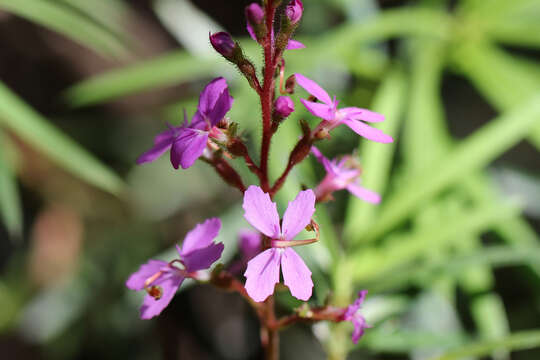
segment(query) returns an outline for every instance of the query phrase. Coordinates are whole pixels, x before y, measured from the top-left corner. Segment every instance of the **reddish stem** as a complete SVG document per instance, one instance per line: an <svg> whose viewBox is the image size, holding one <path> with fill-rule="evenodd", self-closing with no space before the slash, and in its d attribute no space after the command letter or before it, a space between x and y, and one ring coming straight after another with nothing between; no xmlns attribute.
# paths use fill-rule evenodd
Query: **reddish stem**
<svg viewBox="0 0 540 360"><path fill-rule="evenodd" d="M273 25L275 13L275 8L272 1L268 1L266 7L266 21L267 33L263 44L264 50L264 61L265 59L263 87L261 97L261 102L263 126L260 168L262 177L261 182L261 187L266 193L270 190L268 175L268 162L271 140L273 134L271 121L272 115L272 110L275 87L274 78L275 70L273 40Z"/></svg>

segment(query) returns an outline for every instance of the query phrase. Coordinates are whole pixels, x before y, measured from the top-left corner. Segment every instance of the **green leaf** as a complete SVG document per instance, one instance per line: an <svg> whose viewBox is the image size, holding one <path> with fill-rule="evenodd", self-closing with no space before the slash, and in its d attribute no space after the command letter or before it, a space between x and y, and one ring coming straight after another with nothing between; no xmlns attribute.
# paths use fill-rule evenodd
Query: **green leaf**
<svg viewBox="0 0 540 360"><path fill-rule="evenodd" d="M387 201L379 216L377 221L364 236L372 240L382 235L406 219L425 202L447 187L454 184L470 173L486 166L495 158L506 151L528 134L531 128L536 125L540 119L540 93L513 110L498 117L454 147L452 151L433 162L421 172L408 178L399 188L392 198Z"/></svg>
<svg viewBox="0 0 540 360"><path fill-rule="evenodd" d="M373 107L374 111L384 114L386 119L377 127L396 139L400 125L405 96L406 80L402 70L396 67L390 71L380 87L375 98ZM391 168L392 161L396 147L395 143L381 145L375 142L363 141L360 147L363 172L362 185L383 195L387 186ZM363 232L373 221L377 210L377 206L365 202L350 195L345 220L344 238L351 242L356 242L362 239L355 235Z"/></svg>
<svg viewBox="0 0 540 360"><path fill-rule="evenodd" d="M441 356L433 358L432 360L456 360L468 358L472 356L483 356L490 355L492 352L502 348L510 351L525 350L540 347L540 330L532 330L526 331L517 332L509 336L495 340L485 341L480 341L466 345L456 350L447 353Z"/></svg>
<svg viewBox="0 0 540 360"><path fill-rule="evenodd" d="M8 128L25 141L43 153L59 165L85 181L102 189L117 195L123 190L124 185L122 180L108 168L101 163L90 154L52 125L44 118L25 103L13 93L4 84L0 82L0 126Z"/></svg>
<svg viewBox="0 0 540 360"><path fill-rule="evenodd" d="M22 210L19 193L16 181L15 175L12 170L5 157L4 141L3 140L4 134L0 131L0 216L8 231L13 238L18 239L22 233Z"/></svg>
<svg viewBox="0 0 540 360"><path fill-rule="evenodd" d="M86 17L73 10L61 2L44 0L26 0L22 1L4 0L0 0L0 9L7 11L27 19L59 33L93 50L102 55L125 57L128 53L126 48L119 39L101 26L93 22Z"/></svg>
<svg viewBox="0 0 540 360"><path fill-rule="evenodd" d="M177 51L131 66L118 69L94 77L77 84L67 90L65 95L70 104L77 106L84 106L102 102L143 91L210 76L219 70L218 59L203 59L194 57L183 51Z"/></svg>

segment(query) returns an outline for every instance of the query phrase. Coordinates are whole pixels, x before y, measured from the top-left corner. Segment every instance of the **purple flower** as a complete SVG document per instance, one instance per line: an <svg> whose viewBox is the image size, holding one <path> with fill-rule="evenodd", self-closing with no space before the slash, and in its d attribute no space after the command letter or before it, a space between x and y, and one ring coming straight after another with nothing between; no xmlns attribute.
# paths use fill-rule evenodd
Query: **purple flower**
<svg viewBox="0 0 540 360"><path fill-rule="evenodd" d="M247 230L242 230L239 235L239 245L242 255L242 257L246 263L253 258L258 254L259 254L262 249L262 239L260 233L255 231Z"/></svg>
<svg viewBox="0 0 540 360"><path fill-rule="evenodd" d="M210 40L211 44L216 51L223 56L227 58L233 55L236 44L229 33L225 32L220 32L209 35Z"/></svg>
<svg viewBox="0 0 540 360"><path fill-rule="evenodd" d="M338 102L335 98L332 100L326 91L321 88L316 82L296 72L295 77L298 84L322 103L301 99L301 101L308 110L314 115L323 119L313 134L319 133L325 135L331 130L341 124L345 124L358 134L370 140L383 143L394 142L391 136L385 134L380 130L369 126L363 122L380 122L384 120L384 116L380 114L364 109L353 107L349 107L337 109Z"/></svg>
<svg viewBox="0 0 540 360"><path fill-rule="evenodd" d="M331 198L333 192L336 191L346 189L352 194L365 201L376 204L380 202L380 196L376 193L364 188L359 185L359 178L361 174L361 169L355 161L352 156L343 156L340 160L336 159L330 160L323 155L315 146L312 146L311 151L319 162L322 163L327 173L322 182L316 187L315 192L318 201L325 201Z"/></svg>
<svg viewBox="0 0 540 360"><path fill-rule="evenodd" d="M302 1L298 0L292 0L290 4L286 6L286 14L289 20L292 24L295 24L299 22L302 16L303 12L303 6Z"/></svg>
<svg viewBox="0 0 540 360"><path fill-rule="evenodd" d="M290 202L285 212L281 226L275 203L271 201L270 196L257 186L251 186L245 191L243 206L245 212L244 216L248 222L263 234L270 239L271 248L264 251L249 261L245 275L247 279L245 287L252 299L258 302L262 302L274 292L274 287L279 281L280 266L281 266L285 285L289 287L292 295L298 299L306 301L311 297L313 284L311 277L311 272L297 253L290 247L302 241L293 241L294 237L311 222L311 218L315 210L315 196L312 190L301 191L294 200Z"/></svg>
<svg viewBox="0 0 540 360"><path fill-rule="evenodd" d="M229 93L227 84L225 78L219 77L210 82L201 93L197 111L193 117L191 123L188 123L187 115L184 113L184 124L179 127L169 126L169 129L157 135L154 140L154 146L138 158L137 163L140 164L153 161L170 149L170 160L175 170L180 166L184 169L191 167L196 160L202 155L207 145L209 137L217 137L220 132L215 126L221 121L232 106L233 100Z"/></svg>
<svg viewBox="0 0 540 360"><path fill-rule="evenodd" d="M246 9L246 18L248 19L247 24L247 30L250 36L253 40L258 41L257 37L252 24L254 23L259 24L264 17L264 13L260 5L256 3L251 3ZM290 39L287 45L286 49L289 50L300 49L305 48L305 45L298 41ZM272 38L274 38L274 34L272 34ZM260 16L262 11L262 17Z"/></svg>
<svg viewBox="0 0 540 360"><path fill-rule="evenodd" d="M365 328L369 328L370 326L366 324L365 318L358 312L367 294L367 290L363 290L358 293L358 298L354 302L346 308L345 312L342 317L341 321L351 321L354 327L354 329L351 337L353 342L353 343L357 344L360 338L363 336Z"/></svg>
<svg viewBox="0 0 540 360"><path fill-rule="evenodd" d="M138 271L132 274L126 282L126 286L130 289L139 291L145 289L147 293L140 310L141 319L149 319L160 314L173 298L175 293L186 277L196 277L196 272L208 268L219 259L224 248L222 243L217 244L213 242L221 227L221 221L217 218L212 218L198 225L186 235L181 248L177 245L179 258L168 263L160 260L150 260L141 266ZM180 264L181 268L175 265Z"/></svg>
<svg viewBox="0 0 540 360"><path fill-rule="evenodd" d="M275 108L276 114L279 118L283 119L288 117L295 110L294 103L289 97L285 96L281 96L276 99L275 104Z"/></svg>

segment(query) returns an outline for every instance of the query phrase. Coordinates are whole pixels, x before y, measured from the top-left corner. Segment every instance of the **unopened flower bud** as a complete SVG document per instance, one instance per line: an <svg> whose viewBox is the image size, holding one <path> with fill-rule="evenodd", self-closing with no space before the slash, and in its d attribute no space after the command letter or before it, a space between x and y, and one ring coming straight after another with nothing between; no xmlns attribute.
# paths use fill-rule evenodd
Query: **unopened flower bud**
<svg viewBox="0 0 540 360"><path fill-rule="evenodd" d="M245 8L245 13L247 21L254 27L262 23L264 18L264 12L260 5L257 3L252 3Z"/></svg>
<svg viewBox="0 0 540 360"><path fill-rule="evenodd" d="M300 20L302 16L303 12L303 5L301 0L293 0L287 6L286 10L286 14L289 20L293 25L298 23Z"/></svg>
<svg viewBox="0 0 540 360"><path fill-rule="evenodd" d="M220 54L226 58L232 57L235 49L237 45L236 44L229 33L223 32L219 32L210 35L210 41L215 50Z"/></svg>
<svg viewBox="0 0 540 360"><path fill-rule="evenodd" d="M288 117L295 110L294 103L289 97L285 96L280 96L275 102L275 112L276 116L282 119L284 119Z"/></svg>

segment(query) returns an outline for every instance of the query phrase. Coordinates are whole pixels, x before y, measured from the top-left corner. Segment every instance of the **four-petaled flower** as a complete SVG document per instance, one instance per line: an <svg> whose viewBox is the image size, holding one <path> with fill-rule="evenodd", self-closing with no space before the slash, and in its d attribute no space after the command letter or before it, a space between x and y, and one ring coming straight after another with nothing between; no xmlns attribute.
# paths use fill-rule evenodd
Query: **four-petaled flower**
<svg viewBox="0 0 540 360"><path fill-rule="evenodd" d="M381 130L369 126L361 121L372 122L380 122L384 120L384 116L380 114L364 109L353 107L349 107L337 109L338 102L335 98L332 100L326 91L319 86L316 82L296 72L295 76L297 84L303 88L322 103L301 99L301 101L308 110L314 115L323 119L314 131L314 135L320 138L326 137L329 131L341 124L345 124L355 132L360 135L370 140L383 143L393 142L392 137L383 133Z"/></svg>
<svg viewBox="0 0 540 360"><path fill-rule="evenodd" d="M248 222L263 234L270 240L270 248L264 251L249 261L247 269L244 275L247 279L245 287L251 298L258 302L262 302L274 292L275 284L279 283L280 266L281 266L285 285L289 287L292 295L298 299L306 301L311 297L313 284L310 271L301 258L290 246L301 244L303 240L293 241L294 237L311 222L311 218L315 210L315 196L312 190L301 191L294 200L290 202L284 215L281 227L280 220L275 203L271 201L270 196L257 186L249 186L244 195L243 207L245 211L244 216Z"/></svg>
<svg viewBox="0 0 540 360"><path fill-rule="evenodd" d="M222 243L213 243L214 238L218 235L222 222L217 218L212 218L198 225L186 235L181 248L177 245L179 258L168 263L160 260L150 260L141 266L137 272L133 273L127 281L126 286L131 290L144 290L148 291L140 310L141 319L149 319L160 314L163 309L169 304L178 288L186 277L197 277L197 272L208 268L219 259L224 248Z"/></svg>
<svg viewBox="0 0 540 360"><path fill-rule="evenodd" d="M330 200L334 191L346 189L352 194L361 199L371 203L378 204L381 199L378 194L359 185L360 180L361 170L352 156L348 155L341 158L340 160L336 159L330 160L323 155L315 146L312 146L311 151L319 162L323 164L327 174L321 182L315 189L315 193L318 201L323 201Z"/></svg>
<svg viewBox="0 0 540 360"><path fill-rule="evenodd" d="M357 344L360 338L363 336L365 328L369 328L370 326L366 324L365 318L360 314L359 310L367 294L367 290L363 290L358 293L358 298L350 305L346 308L341 320L342 321L349 321L353 323L354 329L351 337L353 342L353 343Z"/></svg>
<svg viewBox="0 0 540 360"><path fill-rule="evenodd" d="M197 111L193 117L191 123L188 123L187 117L184 113L184 122L182 126L177 127L169 126L169 129L157 135L154 140L154 146L138 158L137 163L140 164L153 161L170 149L170 160L175 170L180 166L184 169L191 167L196 160L202 155L207 145L209 137L217 138L221 136L221 132L216 126L225 116L232 106L233 100L229 93L227 84L225 78L219 77L210 82L201 93Z"/></svg>

